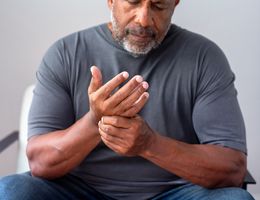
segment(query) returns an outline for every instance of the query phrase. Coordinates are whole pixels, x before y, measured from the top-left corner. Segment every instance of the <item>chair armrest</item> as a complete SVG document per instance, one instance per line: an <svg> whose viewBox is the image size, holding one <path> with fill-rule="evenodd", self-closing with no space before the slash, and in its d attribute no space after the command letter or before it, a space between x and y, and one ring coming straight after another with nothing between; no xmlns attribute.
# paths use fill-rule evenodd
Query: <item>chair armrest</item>
<svg viewBox="0 0 260 200"><path fill-rule="evenodd" d="M246 177L245 175L243 186L242 184L242 188L246 190L247 189L247 185L250 184L256 184L256 182L254 178L252 176L248 170L247 169Z"/></svg>
<svg viewBox="0 0 260 200"><path fill-rule="evenodd" d="M3 151L13 143L17 140L18 140L19 131L18 133L18 131L14 131L8 135L0 141L0 153Z"/></svg>

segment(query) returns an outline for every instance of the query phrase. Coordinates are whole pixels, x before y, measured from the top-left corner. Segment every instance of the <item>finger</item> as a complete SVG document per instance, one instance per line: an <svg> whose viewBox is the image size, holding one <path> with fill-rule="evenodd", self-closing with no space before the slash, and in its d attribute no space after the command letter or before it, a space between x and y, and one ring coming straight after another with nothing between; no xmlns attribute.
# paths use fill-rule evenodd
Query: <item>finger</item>
<svg viewBox="0 0 260 200"><path fill-rule="evenodd" d="M144 92L148 89L149 86L147 82L143 82L143 83L139 85L139 86L130 96L125 99L120 103L116 106L115 111L115 113L120 113L117 115L123 115L121 114L128 110L132 107L135 106L136 102L140 101L140 98Z"/></svg>
<svg viewBox="0 0 260 200"><path fill-rule="evenodd" d="M120 146L109 141L105 139L105 138L101 136L101 140L103 141L105 145L113 151L119 154L121 154L120 151L121 147Z"/></svg>
<svg viewBox="0 0 260 200"><path fill-rule="evenodd" d="M111 144L115 144L119 145L120 144L122 140L120 138L116 137L113 136L108 134L101 129L99 127L99 131L101 138L102 138L111 143Z"/></svg>
<svg viewBox="0 0 260 200"><path fill-rule="evenodd" d="M121 116L126 117L132 117L139 113L140 111L144 106L148 100L149 98L149 93L145 92L146 93L143 93L141 97L135 102L131 108L127 110L123 113L122 112Z"/></svg>
<svg viewBox="0 0 260 200"><path fill-rule="evenodd" d="M109 125L119 128L124 128L126 129L131 127L131 119L125 117L119 116L103 116L101 120L102 122L102 124Z"/></svg>
<svg viewBox="0 0 260 200"><path fill-rule="evenodd" d="M92 75L92 76L88 89L88 93L90 94L94 92L99 89L102 85L103 84L102 81L102 76L101 72L96 66L92 66L90 70Z"/></svg>
<svg viewBox="0 0 260 200"><path fill-rule="evenodd" d="M115 127L111 125L107 125L102 123L102 122L101 120L98 124L99 129L105 133L111 136L121 139L123 139L121 134L117 134L121 132L121 130L120 129Z"/></svg>
<svg viewBox="0 0 260 200"><path fill-rule="evenodd" d="M114 90L128 78L129 76L128 72L123 72L117 75L105 84L97 91L99 93L96 95L99 95L103 97L103 99L104 99L108 98L111 94L113 90Z"/></svg>
<svg viewBox="0 0 260 200"><path fill-rule="evenodd" d="M134 77L129 81L121 88L115 93L107 100L109 104L113 107L117 105L134 92L136 89L140 87L140 83L142 83L143 79L140 75L138 75Z"/></svg>

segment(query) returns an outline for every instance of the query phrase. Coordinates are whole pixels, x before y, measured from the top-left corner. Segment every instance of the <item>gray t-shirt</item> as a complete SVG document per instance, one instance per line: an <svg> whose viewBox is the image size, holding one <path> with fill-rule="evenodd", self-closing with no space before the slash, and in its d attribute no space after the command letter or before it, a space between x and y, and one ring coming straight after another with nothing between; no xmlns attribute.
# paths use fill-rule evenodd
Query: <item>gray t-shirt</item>
<svg viewBox="0 0 260 200"><path fill-rule="evenodd" d="M141 74L150 86L149 90L150 98L140 114L154 130L165 136L191 144L213 144L233 148L246 153L245 127L237 99L237 94L233 83L235 78L223 53L214 43L203 37L183 29L173 24L162 44L156 49L152 50L149 54L138 57L134 57L124 50L118 43L114 41L106 24L99 26L84 30L70 35L58 41L47 51L37 72L37 81L29 117L29 126L28 137L66 128L70 126L88 112L89 108L87 89L91 78L90 67L94 65L98 66L102 71L105 83L121 71L128 71L131 77L137 74ZM80 177L88 184L97 190L112 197L122 199L145 199L181 184L186 183L186 181L146 160L140 157L125 157L118 155L107 147L101 142L83 161L80 165L71 172Z"/></svg>

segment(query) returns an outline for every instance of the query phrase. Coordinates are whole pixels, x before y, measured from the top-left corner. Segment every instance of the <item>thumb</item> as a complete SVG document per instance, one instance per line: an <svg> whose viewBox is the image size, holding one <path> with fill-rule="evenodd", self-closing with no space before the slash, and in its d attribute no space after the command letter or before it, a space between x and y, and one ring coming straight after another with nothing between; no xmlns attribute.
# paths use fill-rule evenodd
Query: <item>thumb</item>
<svg viewBox="0 0 260 200"><path fill-rule="evenodd" d="M102 76L101 72L98 67L94 66L93 65L90 69L92 76L89 86L88 91L89 95L90 94L94 92L99 89L102 85L103 84L102 81Z"/></svg>

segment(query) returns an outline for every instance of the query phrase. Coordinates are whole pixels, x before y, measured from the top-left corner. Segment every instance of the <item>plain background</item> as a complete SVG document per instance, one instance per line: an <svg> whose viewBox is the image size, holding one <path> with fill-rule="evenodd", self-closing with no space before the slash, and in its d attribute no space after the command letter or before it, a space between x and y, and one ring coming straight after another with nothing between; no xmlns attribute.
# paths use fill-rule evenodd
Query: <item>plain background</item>
<svg viewBox="0 0 260 200"><path fill-rule="evenodd" d="M85 0L25 0L21 1L17 0L0 0L0 96L0 140L13 130L17 130L19 126L19 120L21 101L24 90L29 85L34 83L35 79L35 71L41 60L44 53L51 44L58 39L70 33L101 23L107 22L110 18L110 14L105 0L97 0L93 1ZM173 17L173 22L183 27L206 36L217 43L223 50L228 58L232 68L236 75L236 86L239 92L238 97L247 127L248 161L248 168L259 184L260 183L260 167L259 152L260 136L259 132L260 102L260 77L260 0L217 0L213 1L205 0L182 0ZM0 156L0 176L15 172L17 143L15 143L3 153ZM259 185L249 186L249 191L254 194L260 193L260 189Z"/></svg>

